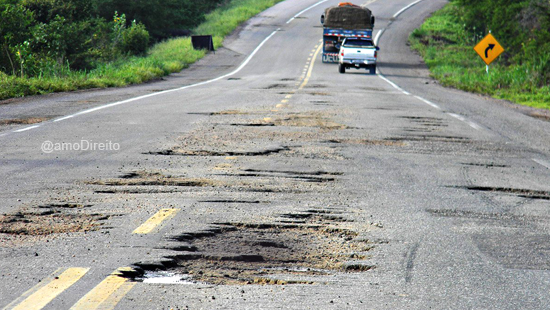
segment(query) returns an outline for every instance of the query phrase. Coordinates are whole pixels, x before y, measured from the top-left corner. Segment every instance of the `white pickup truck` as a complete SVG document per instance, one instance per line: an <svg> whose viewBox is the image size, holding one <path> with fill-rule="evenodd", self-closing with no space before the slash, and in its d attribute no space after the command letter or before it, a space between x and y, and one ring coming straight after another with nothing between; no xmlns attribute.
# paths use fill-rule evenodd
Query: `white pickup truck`
<svg viewBox="0 0 550 310"><path fill-rule="evenodd" d="M373 40L364 38L348 37L342 43L339 52L339 72L344 73L347 68L368 68L371 74L376 74L376 64L378 47L374 45Z"/></svg>

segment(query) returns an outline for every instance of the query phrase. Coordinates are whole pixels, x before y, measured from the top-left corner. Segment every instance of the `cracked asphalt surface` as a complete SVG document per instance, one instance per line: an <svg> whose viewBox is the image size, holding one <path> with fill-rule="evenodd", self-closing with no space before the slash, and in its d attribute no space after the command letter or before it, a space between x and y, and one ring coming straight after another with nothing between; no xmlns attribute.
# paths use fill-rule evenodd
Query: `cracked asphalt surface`
<svg viewBox="0 0 550 310"><path fill-rule="evenodd" d="M289 20L318 1L287 0L255 17L225 41L225 46L182 72L152 83L119 89L98 90L13 100L0 105L0 308L77 309L546 309L550 301L550 124L542 111L442 87L432 80L420 58L409 50L405 38L431 13L447 3L442 0L424 0L395 16L410 1L368 1L378 21L374 33L381 31L378 76L352 70L340 75L335 65L322 63L318 53L322 30L318 20L324 8L338 2L329 0ZM213 82L109 106L104 105L208 81L235 71L272 32L276 31L239 72ZM41 150L45 141L51 142L51 152Z"/></svg>

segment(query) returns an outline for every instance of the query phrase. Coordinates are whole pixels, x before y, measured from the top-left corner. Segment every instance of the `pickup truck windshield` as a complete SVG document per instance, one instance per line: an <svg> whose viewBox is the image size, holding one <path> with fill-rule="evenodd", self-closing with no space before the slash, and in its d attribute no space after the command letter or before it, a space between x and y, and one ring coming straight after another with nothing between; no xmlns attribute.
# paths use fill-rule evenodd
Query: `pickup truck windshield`
<svg viewBox="0 0 550 310"><path fill-rule="evenodd" d="M344 42L344 47L373 47L374 45L372 41L370 40L346 40L345 44Z"/></svg>

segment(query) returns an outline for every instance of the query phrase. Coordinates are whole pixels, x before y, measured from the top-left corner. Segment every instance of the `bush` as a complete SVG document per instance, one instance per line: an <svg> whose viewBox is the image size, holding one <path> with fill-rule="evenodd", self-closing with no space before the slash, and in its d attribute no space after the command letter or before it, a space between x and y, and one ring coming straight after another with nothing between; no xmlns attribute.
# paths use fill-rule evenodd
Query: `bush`
<svg viewBox="0 0 550 310"><path fill-rule="evenodd" d="M131 26L123 31L122 37L121 48L122 52L133 55L142 55L146 53L149 45L150 37L148 32L143 24L133 21Z"/></svg>

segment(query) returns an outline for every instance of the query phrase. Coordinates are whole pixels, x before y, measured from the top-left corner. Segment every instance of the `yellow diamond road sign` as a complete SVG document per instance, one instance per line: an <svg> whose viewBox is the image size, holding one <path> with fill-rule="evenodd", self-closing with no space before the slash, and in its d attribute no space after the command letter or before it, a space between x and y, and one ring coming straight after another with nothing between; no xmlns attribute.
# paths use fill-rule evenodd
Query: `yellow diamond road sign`
<svg viewBox="0 0 550 310"><path fill-rule="evenodd" d="M503 48L494 37L490 32L486 37L479 42L474 48L474 49L488 66L493 61L505 50Z"/></svg>

